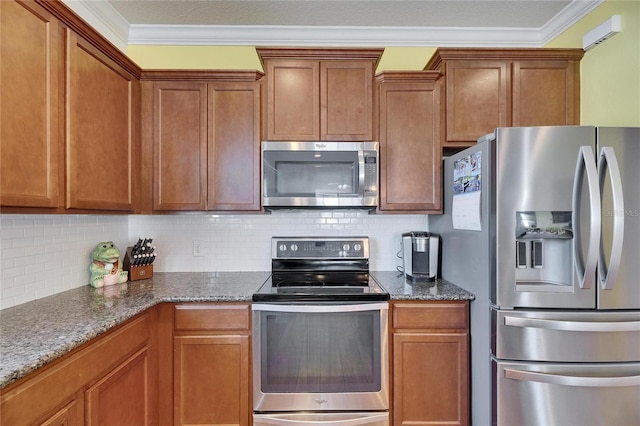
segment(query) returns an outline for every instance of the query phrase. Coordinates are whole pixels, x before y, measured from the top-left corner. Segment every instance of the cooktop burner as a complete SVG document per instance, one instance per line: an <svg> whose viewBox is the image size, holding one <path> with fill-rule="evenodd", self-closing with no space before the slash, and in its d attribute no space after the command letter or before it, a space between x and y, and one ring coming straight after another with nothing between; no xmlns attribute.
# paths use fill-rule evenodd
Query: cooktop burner
<svg viewBox="0 0 640 426"><path fill-rule="evenodd" d="M389 300L389 294L369 274L369 243L367 237L336 238L274 237L272 241L272 275L253 296L253 302L279 302L292 303L319 302L384 301Z"/></svg>

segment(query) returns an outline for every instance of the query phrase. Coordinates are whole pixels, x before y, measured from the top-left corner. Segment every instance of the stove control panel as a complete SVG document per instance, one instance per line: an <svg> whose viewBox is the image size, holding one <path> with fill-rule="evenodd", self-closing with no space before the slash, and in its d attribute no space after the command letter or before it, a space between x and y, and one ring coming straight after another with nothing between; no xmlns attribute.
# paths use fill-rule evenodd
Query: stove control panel
<svg viewBox="0 0 640 426"><path fill-rule="evenodd" d="M326 237L322 238L314 237L272 237L272 259L369 259L369 242L368 237Z"/></svg>

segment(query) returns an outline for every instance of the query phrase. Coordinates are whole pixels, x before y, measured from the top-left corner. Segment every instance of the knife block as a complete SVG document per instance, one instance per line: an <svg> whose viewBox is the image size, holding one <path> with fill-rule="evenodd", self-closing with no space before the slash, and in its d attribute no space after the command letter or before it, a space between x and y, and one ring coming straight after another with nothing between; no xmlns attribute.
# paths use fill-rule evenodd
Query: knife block
<svg viewBox="0 0 640 426"><path fill-rule="evenodd" d="M134 281L152 278L153 276L153 264L143 265L136 266L132 264L133 257L132 253L133 247L127 247L123 262L123 267L128 273L129 281Z"/></svg>

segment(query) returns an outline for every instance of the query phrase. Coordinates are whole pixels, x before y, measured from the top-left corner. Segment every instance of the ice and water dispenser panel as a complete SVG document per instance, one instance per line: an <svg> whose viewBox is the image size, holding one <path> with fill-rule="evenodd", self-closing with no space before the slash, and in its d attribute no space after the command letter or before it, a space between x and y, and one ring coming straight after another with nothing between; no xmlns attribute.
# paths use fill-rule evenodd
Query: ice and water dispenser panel
<svg viewBox="0 0 640 426"><path fill-rule="evenodd" d="M516 286L524 286L545 284L573 287L573 244L572 213L568 211L518 211L516 215L515 244L516 257L515 270Z"/></svg>

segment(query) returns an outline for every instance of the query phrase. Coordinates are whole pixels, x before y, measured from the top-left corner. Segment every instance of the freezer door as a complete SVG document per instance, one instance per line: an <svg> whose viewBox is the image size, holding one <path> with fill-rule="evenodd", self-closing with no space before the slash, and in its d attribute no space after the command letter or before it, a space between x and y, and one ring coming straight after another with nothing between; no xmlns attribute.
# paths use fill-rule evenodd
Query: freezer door
<svg viewBox="0 0 640 426"><path fill-rule="evenodd" d="M640 217L640 128L597 128L598 146L598 166L602 205L602 239L598 267L598 291L597 308L602 309L640 309Z"/></svg>
<svg viewBox="0 0 640 426"><path fill-rule="evenodd" d="M640 363L620 364L570 364L503 362L492 359L492 366L494 373L493 402L493 424L499 426L578 425L582 426L623 425L637 425L640 421Z"/></svg>
<svg viewBox="0 0 640 426"><path fill-rule="evenodd" d="M531 361L571 362L640 362L640 312L577 312L503 311L492 309L492 354L499 359Z"/></svg>
<svg viewBox="0 0 640 426"><path fill-rule="evenodd" d="M589 255L588 270L583 274L575 267L576 255L582 256L582 250L576 250L573 235L573 221L574 199L588 202L599 206L598 179L595 161L595 128L588 126L551 126L547 127L496 128L494 163L495 179L490 189L483 183L483 191L490 190L495 195L491 198L492 208L492 221L496 228L495 291L491 302L498 307L595 309L596 303L595 267L597 257L599 223L593 222L586 211L584 215L596 235L591 239L584 238L589 246L583 251ZM574 197L574 182L578 178L580 193Z"/></svg>

